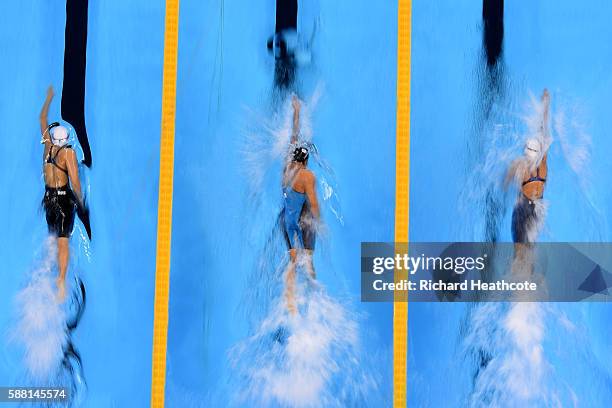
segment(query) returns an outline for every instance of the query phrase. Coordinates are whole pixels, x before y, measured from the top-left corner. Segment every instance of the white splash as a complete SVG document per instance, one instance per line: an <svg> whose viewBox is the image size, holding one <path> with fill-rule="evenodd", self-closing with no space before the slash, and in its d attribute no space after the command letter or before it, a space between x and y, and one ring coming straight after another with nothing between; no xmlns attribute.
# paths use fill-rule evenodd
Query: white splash
<svg viewBox="0 0 612 408"><path fill-rule="evenodd" d="M242 142L241 150L244 160L244 174L249 186L249 193L255 206L262 200L262 194L276 187L280 193L280 181L281 171L295 146L290 143L293 127L293 108L291 102L291 98L287 98L278 111L267 115L247 109L247 124L242 133L246 136ZM314 144L316 133L313 128L313 116L324 90L324 85L318 84L313 93L306 101L302 101L300 112L300 126L298 138L298 143L309 144L310 155L309 164L317 178L319 190L323 192L322 198L325 205L343 226L344 222L338 192L338 184L332 167L322 156Z"/></svg>
<svg viewBox="0 0 612 408"><path fill-rule="evenodd" d="M42 258L37 267L33 270L28 284L16 296L17 323L11 335L11 339L22 346L24 354L24 363L27 373L35 380L46 380L55 375L62 361L64 354L63 350L67 342L66 323L66 317L63 305L58 302L56 297L55 276L53 268L57 254L55 239L49 237L44 245Z"/></svg>
<svg viewBox="0 0 612 408"><path fill-rule="evenodd" d="M533 169L541 159L541 155L533 162L527 163L523 156L523 149L528 139L537 139L543 147L542 152L548 152L549 184L563 183L565 192L573 192L569 196L579 207L576 213L581 221L577 224L585 226L585 231L590 231L593 239L602 240L601 225L605 225L606 216L599 208L595 194L589 184L590 177L589 168L592 147L591 138L587 131L580 104L564 96L559 92L551 94L550 111L550 124L543 126L544 103L532 93L524 104L520 114L499 108L494 119L497 122L491 125L478 148L483 151L482 160L468 166L464 187L459 198L459 209L470 228L466 231L464 226L459 232L462 240L482 240L482 231L486 229L484 213L488 214L500 223L506 211L511 211L522 180L523 171L527 168ZM511 186L510 194L506 191L508 171L513 162L518 164L513 175L514 181ZM545 211L547 202L541 202L545 205L538 210ZM508 108L513 105L508 101Z"/></svg>
<svg viewBox="0 0 612 408"><path fill-rule="evenodd" d="M470 348L478 350L482 354L478 357L487 360L482 364L475 378L475 382L468 406L473 407L500 407L541 406L549 401L550 394L545 379L550 366L545 358L543 350L545 313L543 307L537 303L522 302L508 305L496 303L487 303L479 305L471 314L469 331L464 343Z"/></svg>
<svg viewBox="0 0 612 408"><path fill-rule="evenodd" d="M571 109L570 107L562 106L554 117L553 123L553 127L558 137L563 155L572 171L578 175L582 175L589 170L587 167L590 161L591 153L591 139L585 129L583 124L579 122L577 112L567 112L566 109Z"/></svg>
<svg viewBox="0 0 612 408"><path fill-rule="evenodd" d="M545 369L542 343L544 330L543 315L541 307L536 303L518 303L512 305L503 322L503 328L509 336L510 344L510 352L503 357L500 371L506 378L507 390L517 398L521 400L530 400L542 393L542 379Z"/></svg>
<svg viewBox="0 0 612 408"><path fill-rule="evenodd" d="M241 383L236 387L239 391L234 402L238 404L248 403L252 406L319 407L343 407L352 401L362 404L367 400L374 399L378 388L379 379L366 368L367 363L361 353L358 323L351 312L339 302L329 297L318 283L304 283L298 286L296 299L300 312L294 316L288 315L284 297L279 298L268 316L264 319L255 334L230 350L230 360L236 373L241 377Z"/></svg>

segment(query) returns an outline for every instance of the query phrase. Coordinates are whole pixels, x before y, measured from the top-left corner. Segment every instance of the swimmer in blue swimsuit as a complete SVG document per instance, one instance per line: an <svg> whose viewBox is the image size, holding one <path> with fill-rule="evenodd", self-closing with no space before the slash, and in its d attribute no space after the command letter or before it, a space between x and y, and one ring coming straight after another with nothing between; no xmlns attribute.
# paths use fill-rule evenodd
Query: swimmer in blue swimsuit
<svg viewBox="0 0 612 408"><path fill-rule="evenodd" d="M75 152L68 143L69 137L68 129L56 122L49 125L47 119L49 107L54 95L53 88L49 87L44 105L40 114L40 122L42 137L42 141L44 145L43 162L43 170L45 185L45 191L43 202L49 234L57 239L59 275L56 280L59 301L65 298L65 280L69 258L69 239L72 233L77 208L85 208L82 195L78 171L78 164Z"/></svg>
<svg viewBox="0 0 612 408"><path fill-rule="evenodd" d="M298 146L293 151L283 173L283 208L280 219L290 256L290 260L286 273L286 295L288 311L294 315L297 311L294 295L295 287L295 271L298 252L306 257L305 265L311 279L316 279L312 258L315 244L316 230L320 214L316 192L316 177L307 167L309 155L309 149L305 146ZM293 146L298 145L300 101L294 95L292 103L294 109L293 126L291 141Z"/></svg>

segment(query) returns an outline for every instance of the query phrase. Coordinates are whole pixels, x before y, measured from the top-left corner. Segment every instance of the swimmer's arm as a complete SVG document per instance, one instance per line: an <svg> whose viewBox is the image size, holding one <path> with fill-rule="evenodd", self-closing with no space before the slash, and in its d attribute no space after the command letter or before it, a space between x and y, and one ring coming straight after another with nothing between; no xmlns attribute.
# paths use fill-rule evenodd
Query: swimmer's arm
<svg viewBox="0 0 612 408"><path fill-rule="evenodd" d="M549 91L545 88L542 95L542 101L544 105L544 117L545 121L548 121L549 113L550 100L550 96Z"/></svg>
<svg viewBox="0 0 612 408"><path fill-rule="evenodd" d="M545 136L549 136L548 131L549 133L550 101L550 94L546 87L543 91L542 97L543 109L544 107L542 122L542 130ZM544 140L545 145L544 148L544 154L541 162L539 166L539 173L541 177L546 178L547 172L547 152L550 146L550 137L545 137Z"/></svg>
<svg viewBox="0 0 612 408"><path fill-rule="evenodd" d="M543 92L541 100L542 100L543 106L542 129L543 133L548 133L549 125L550 96L549 91L545 88Z"/></svg>
<svg viewBox="0 0 612 408"><path fill-rule="evenodd" d="M50 143L50 135L46 134L45 133L47 129L48 125L48 113L49 107L54 96L53 86L49 86L44 104L40 113L40 121L41 135L43 135L43 139L45 144Z"/></svg>
<svg viewBox="0 0 612 408"><path fill-rule="evenodd" d="M540 177L545 178L547 177L547 153L545 153L539 167L539 171Z"/></svg>
<svg viewBox="0 0 612 408"><path fill-rule="evenodd" d="M312 173L308 173L305 192L308 200L309 206L313 216L318 220L320 216L320 212L317 198L316 189L316 181L314 176Z"/></svg>
<svg viewBox="0 0 612 408"><path fill-rule="evenodd" d="M293 118L293 125L291 139L291 144L295 144L298 142L299 128L300 124L299 122L301 105L299 99L294 95L292 96Z"/></svg>
<svg viewBox="0 0 612 408"><path fill-rule="evenodd" d="M298 141L299 129L299 118L301 105L299 100L296 95L292 96L293 117L293 122L292 133L290 141L291 145L296 145ZM291 155L294 151L289 149L288 154L283 171L283 181L286 178L289 164L291 161Z"/></svg>
<svg viewBox="0 0 612 408"><path fill-rule="evenodd" d="M70 182L73 190L81 206L83 204L83 200L80 180L79 177L78 164L75 151L71 149L65 149L66 153L66 160L68 173Z"/></svg>

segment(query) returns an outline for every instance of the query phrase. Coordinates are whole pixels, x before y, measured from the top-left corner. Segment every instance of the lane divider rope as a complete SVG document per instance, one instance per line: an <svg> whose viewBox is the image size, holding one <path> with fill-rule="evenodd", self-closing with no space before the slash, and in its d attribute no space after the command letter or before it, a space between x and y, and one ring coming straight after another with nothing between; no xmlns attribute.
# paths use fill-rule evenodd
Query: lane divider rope
<svg viewBox="0 0 612 408"><path fill-rule="evenodd" d="M169 299L172 211L174 157L175 118L176 108L176 84L177 72L179 0L166 0L164 46L163 77L161 127L159 187L155 286L153 344L151 400L151 408L164 408L165 399L166 361L167 347L168 313Z"/></svg>
<svg viewBox="0 0 612 408"><path fill-rule="evenodd" d="M397 253L406 253L409 237L409 215L410 143L410 74L411 52L411 0L398 0L398 38L397 71L396 165L395 225L395 240L398 244L395 249ZM407 366L408 336L408 313L407 292L396 292L394 301L393 332L393 368L394 376L393 380L394 388L393 394L394 408L407 408ZM395 271L394 278L396 282L407 278L405 271Z"/></svg>

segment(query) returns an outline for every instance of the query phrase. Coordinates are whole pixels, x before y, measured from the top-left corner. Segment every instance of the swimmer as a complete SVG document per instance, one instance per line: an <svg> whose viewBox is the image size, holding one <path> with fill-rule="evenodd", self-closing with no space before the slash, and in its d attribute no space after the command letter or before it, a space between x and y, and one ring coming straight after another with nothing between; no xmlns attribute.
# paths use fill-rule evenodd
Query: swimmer
<svg viewBox="0 0 612 408"><path fill-rule="evenodd" d="M286 290L285 295L287 302L287 308L292 315L296 315L297 309L295 303L295 272L298 252L305 257L306 268L310 278L314 280L316 277L312 259L315 243L316 230L320 215L316 191L316 179L314 173L307 168L309 155L308 147L298 145L300 102L297 97L293 96L292 101L293 111L293 127L291 139L291 147L296 146L290 154L283 172L282 185L283 189L284 203L280 218L289 252L290 258L286 273Z"/></svg>
<svg viewBox="0 0 612 408"><path fill-rule="evenodd" d="M524 156L514 161L510 167L506 179L506 185L513 179L520 183L520 192L515 205L512 216L512 234L513 242L520 244L534 243L539 222L537 208L543 198L547 175L547 161L548 125L550 97L549 92L545 89L542 96L542 101L544 110L540 130L540 138L531 138L526 141L524 148Z"/></svg>
<svg viewBox="0 0 612 408"><path fill-rule="evenodd" d="M43 201L49 233L57 239L58 259L59 274L56 280L58 291L58 300L63 301L65 297L65 280L69 257L69 239L72 233L77 206L81 209L85 208L81 188L78 171L78 164L75 152L69 144L69 130L57 122L49 124L47 120L49 107L54 95L53 89L50 85L40 116L40 125L44 147L43 158L43 170L45 186L45 192Z"/></svg>

